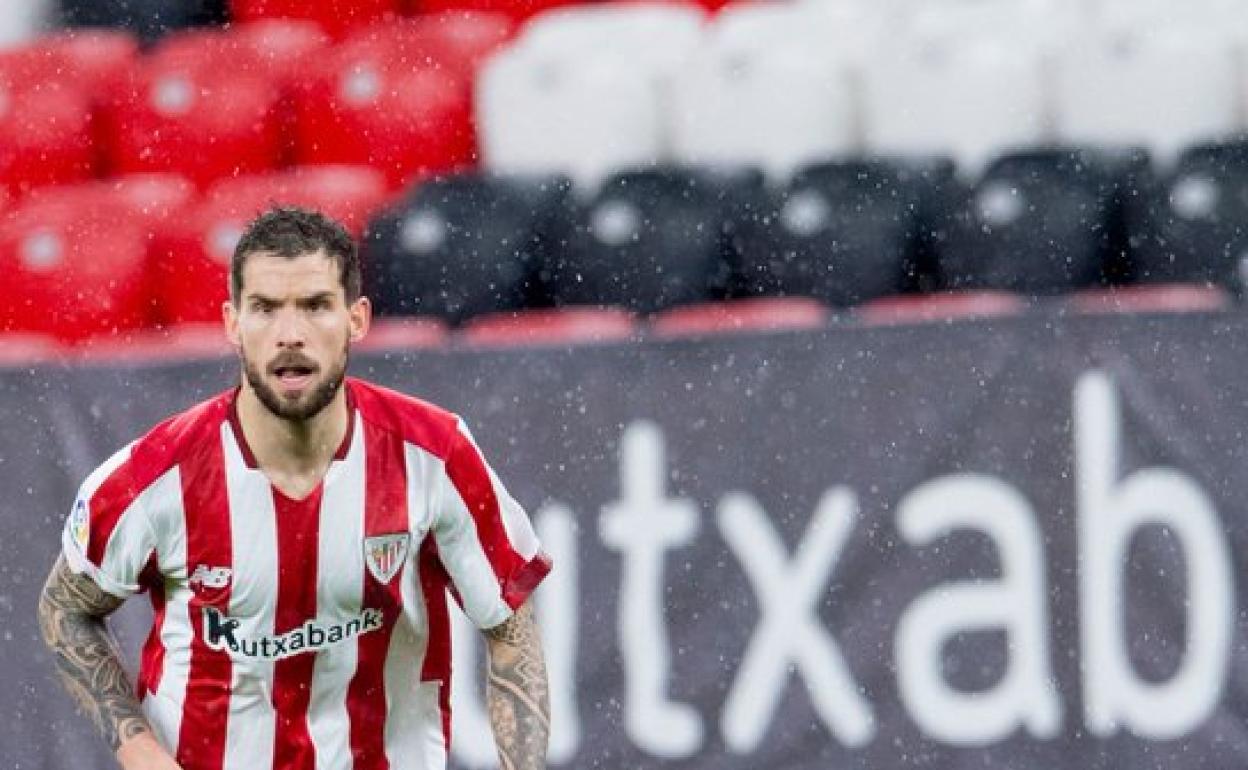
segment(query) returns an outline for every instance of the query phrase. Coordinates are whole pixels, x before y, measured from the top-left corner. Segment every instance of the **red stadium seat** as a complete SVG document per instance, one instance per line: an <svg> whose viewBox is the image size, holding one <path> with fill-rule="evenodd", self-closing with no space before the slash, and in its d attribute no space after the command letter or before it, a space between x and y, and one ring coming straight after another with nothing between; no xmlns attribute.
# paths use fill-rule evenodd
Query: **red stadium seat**
<svg viewBox="0 0 1248 770"><path fill-rule="evenodd" d="M459 339L473 346L502 346L561 345L583 343L597 343L630 339L636 334L638 327L636 317L628 311L612 308L569 307L557 309L539 309L494 313L476 317L466 322L459 332Z"/></svg>
<svg viewBox="0 0 1248 770"><path fill-rule="evenodd" d="M407 7L411 13L429 14L450 11L480 11L504 14L517 22L522 22L535 15L553 8L579 4L582 0L407 0Z"/></svg>
<svg viewBox="0 0 1248 770"><path fill-rule="evenodd" d="M199 72L227 69L257 75L282 87L288 86L302 76L309 58L325 49L330 40L317 24L307 21L279 19L266 19L256 22L233 25L223 30L216 28L199 28L175 33L164 38L151 54L151 62L165 68L183 67Z"/></svg>
<svg viewBox="0 0 1248 770"><path fill-rule="evenodd" d="M208 68L199 60L188 61L172 55L163 61L155 57L130 73L124 84L109 92L102 114L102 131L109 172L176 171L203 188L218 178L268 170L276 166L281 154L282 142L278 112L280 91L273 84L259 76L235 73L232 68Z"/></svg>
<svg viewBox="0 0 1248 770"><path fill-rule="evenodd" d="M926 295L911 295L887 297L869 301L853 308L853 316L864 325L886 326L936 322L945 322L962 319L1004 317L1018 315L1027 310L1028 304L1023 297L1010 293L986 291L980 292L968 291Z"/></svg>
<svg viewBox="0 0 1248 770"><path fill-rule="evenodd" d="M372 46L358 41L338 47L312 70L309 81L296 93L295 157L300 164L336 163L372 165L384 171L394 188L405 186L424 175L455 170L474 164L476 147L471 90L467 81L430 60L412 61L394 55L394 47Z"/></svg>
<svg viewBox="0 0 1248 770"><path fill-rule="evenodd" d="M365 166L336 165L298 167L270 174L222 180L209 190L208 197L223 199L263 200L265 206L275 203L298 205L318 210L342 223L357 238L361 236L371 215L389 200L385 179L381 172Z"/></svg>
<svg viewBox="0 0 1248 770"><path fill-rule="evenodd" d="M132 34L119 30L93 29L73 29L46 37L36 42L39 48L53 53L59 62L61 76L90 95L105 93L122 82L139 55L139 42Z"/></svg>
<svg viewBox="0 0 1248 770"><path fill-rule="evenodd" d="M823 328L831 315L827 306L815 299L803 297L782 298L760 297L678 306L656 314L650 322L650 330L656 337L665 338L737 333L743 331L773 331Z"/></svg>
<svg viewBox="0 0 1248 770"><path fill-rule="evenodd" d="M319 0L312 2L305 0L230 0L230 8L233 20L244 22L270 18L283 18L304 19L316 22L335 38L342 38L350 29L398 14L399 9L397 0Z"/></svg>
<svg viewBox="0 0 1248 770"><path fill-rule="evenodd" d="M1065 308L1072 312L1080 314L1210 312L1225 310L1232 306L1231 294L1221 286L1186 284L1159 284L1117 287L1107 289L1087 290L1076 293L1063 300Z"/></svg>
<svg viewBox="0 0 1248 770"><path fill-rule="evenodd" d="M449 11L372 25L354 32L343 44L344 48L354 47L362 51L385 49L399 61L417 62L445 68L470 81L483 60L514 37L517 23L503 14L467 11Z"/></svg>
<svg viewBox="0 0 1248 770"><path fill-rule="evenodd" d="M183 324L159 329L145 329L119 334L96 335L81 341L68 352L75 360L87 362L122 363L229 357L234 352L226 337L223 324Z"/></svg>
<svg viewBox="0 0 1248 770"><path fill-rule="evenodd" d="M432 317L387 317L374 319L368 334L355 347L356 351L377 352L410 349L422 349L435 348L444 345L449 337L448 325L440 319Z"/></svg>
<svg viewBox="0 0 1248 770"><path fill-rule="evenodd" d="M129 218L143 228L148 235L162 224L177 215L197 198L197 190L189 180L177 174L157 172L124 175L105 180L94 180L73 185L47 187L31 192L31 201L55 202L65 206L89 206L100 200L124 207Z"/></svg>
<svg viewBox="0 0 1248 770"><path fill-rule="evenodd" d="M50 334L67 341L78 340L91 335L140 328L148 318L145 273L145 236L141 227L129 219L124 206L99 198L92 201L31 200L6 216L0 224L0 274L5 275L5 291L0 292L0 329Z"/></svg>
<svg viewBox="0 0 1248 770"><path fill-rule="evenodd" d="M353 167L314 167L221 181L208 192L203 202L160 230L151 246L152 282L158 322L168 325L192 322L214 322L220 319L220 305L227 297L228 266L235 244L251 219L276 204L290 204L316 209L341 222L359 237L372 212L387 200L383 175L372 169Z"/></svg>
<svg viewBox="0 0 1248 770"><path fill-rule="evenodd" d="M16 196L20 196L39 186L77 182L92 177L95 164L91 107L85 95L70 87L22 88L7 88L0 83L0 183Z"/></svg>

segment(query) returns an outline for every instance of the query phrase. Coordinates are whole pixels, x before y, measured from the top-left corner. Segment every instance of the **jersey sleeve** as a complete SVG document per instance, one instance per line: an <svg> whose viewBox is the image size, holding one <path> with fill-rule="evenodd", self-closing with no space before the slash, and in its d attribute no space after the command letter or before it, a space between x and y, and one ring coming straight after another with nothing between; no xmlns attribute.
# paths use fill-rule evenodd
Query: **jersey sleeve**
<svg viewBox="0 0 1248 770"><path fill-rule="evenodd" d="M148 516L144 508L144 490L137 488L131 464L132 444L119 451L87 477L80 488L62 534L62 550L67 563L75 573L87 575L104 591L123 599L140 591L140 575L156 546Z"/></svg>
<svg viewBox="0 0 1248 770"><path fill-rule="evenodd" d="M483 457L461 420L445 461L441 492L431 527L441 561L451 579L457 598L466 613L480 629L491 628L508 619L542 581L551 569L551 560L542 550L529 519L523 508L508 492Z"/></svg>

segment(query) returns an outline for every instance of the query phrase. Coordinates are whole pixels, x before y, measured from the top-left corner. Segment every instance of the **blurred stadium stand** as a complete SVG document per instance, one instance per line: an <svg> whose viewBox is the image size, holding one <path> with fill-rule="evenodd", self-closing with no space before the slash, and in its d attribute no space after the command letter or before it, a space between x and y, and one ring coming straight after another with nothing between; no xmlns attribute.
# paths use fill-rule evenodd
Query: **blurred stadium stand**
<svg viewBox="0 0 1248 770"><path fill-rule="evenodd" d="M6 3L0 19L0 202L14 278L49 300L71 296L87 281L109 310L79 307L33 322L10 306L2 331L72 340L216 319L203 287L223 297L225 260L247 216L274 202L299 202L339 213L365 238L366 280L381 315L444 329L436 335L412 334L413 345L449 339L444 326L559 307L616 308L622 312L665 315L646 331L715 322L671 319L743 318L737 310L701 310L705 303L758 296L819 303L823 319L871 302L866 317L911 318L963 310L945 291L975 292L965 307L985 308L983 296L1050 297L1071 312L1213 309L1237 304L1246 277L1248 91L1248 10L1228 0L1176 4L1150 0L1021 0L696 2L527 0L125 0ZM119 212L112 271L101 284L105 260L82 265L81 245L104 209Z"/></svg>

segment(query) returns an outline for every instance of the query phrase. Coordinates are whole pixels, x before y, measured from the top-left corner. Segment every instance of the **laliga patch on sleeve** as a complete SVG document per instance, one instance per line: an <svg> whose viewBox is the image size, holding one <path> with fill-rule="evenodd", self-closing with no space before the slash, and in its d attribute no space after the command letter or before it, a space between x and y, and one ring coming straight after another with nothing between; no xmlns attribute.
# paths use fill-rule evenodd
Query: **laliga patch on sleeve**
<svg viewBox="0 0 1248 770"><path fill-rule="evenodd" d="M88 547L90 531L89 524L89 513L86 499L77 499L70 520L70 528L73 539L82 552L86 552Z"/></svg>

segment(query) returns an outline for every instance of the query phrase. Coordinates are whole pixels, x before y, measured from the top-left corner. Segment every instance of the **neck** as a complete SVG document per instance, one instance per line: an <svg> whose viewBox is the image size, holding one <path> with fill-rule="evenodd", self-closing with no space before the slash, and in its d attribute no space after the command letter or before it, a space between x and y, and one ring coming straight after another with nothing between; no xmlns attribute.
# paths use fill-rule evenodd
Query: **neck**
<svg viewBox="0 0 1248 770"><path fill-rule="evenodd" d="M339 389L332 402L317 414L305 420L287 420L272 413L260 400L244 378L237 400L238 419L245 438L261 470L286 474L319 474L327 467L345 438L349 423L345 384Z"/></svg>

